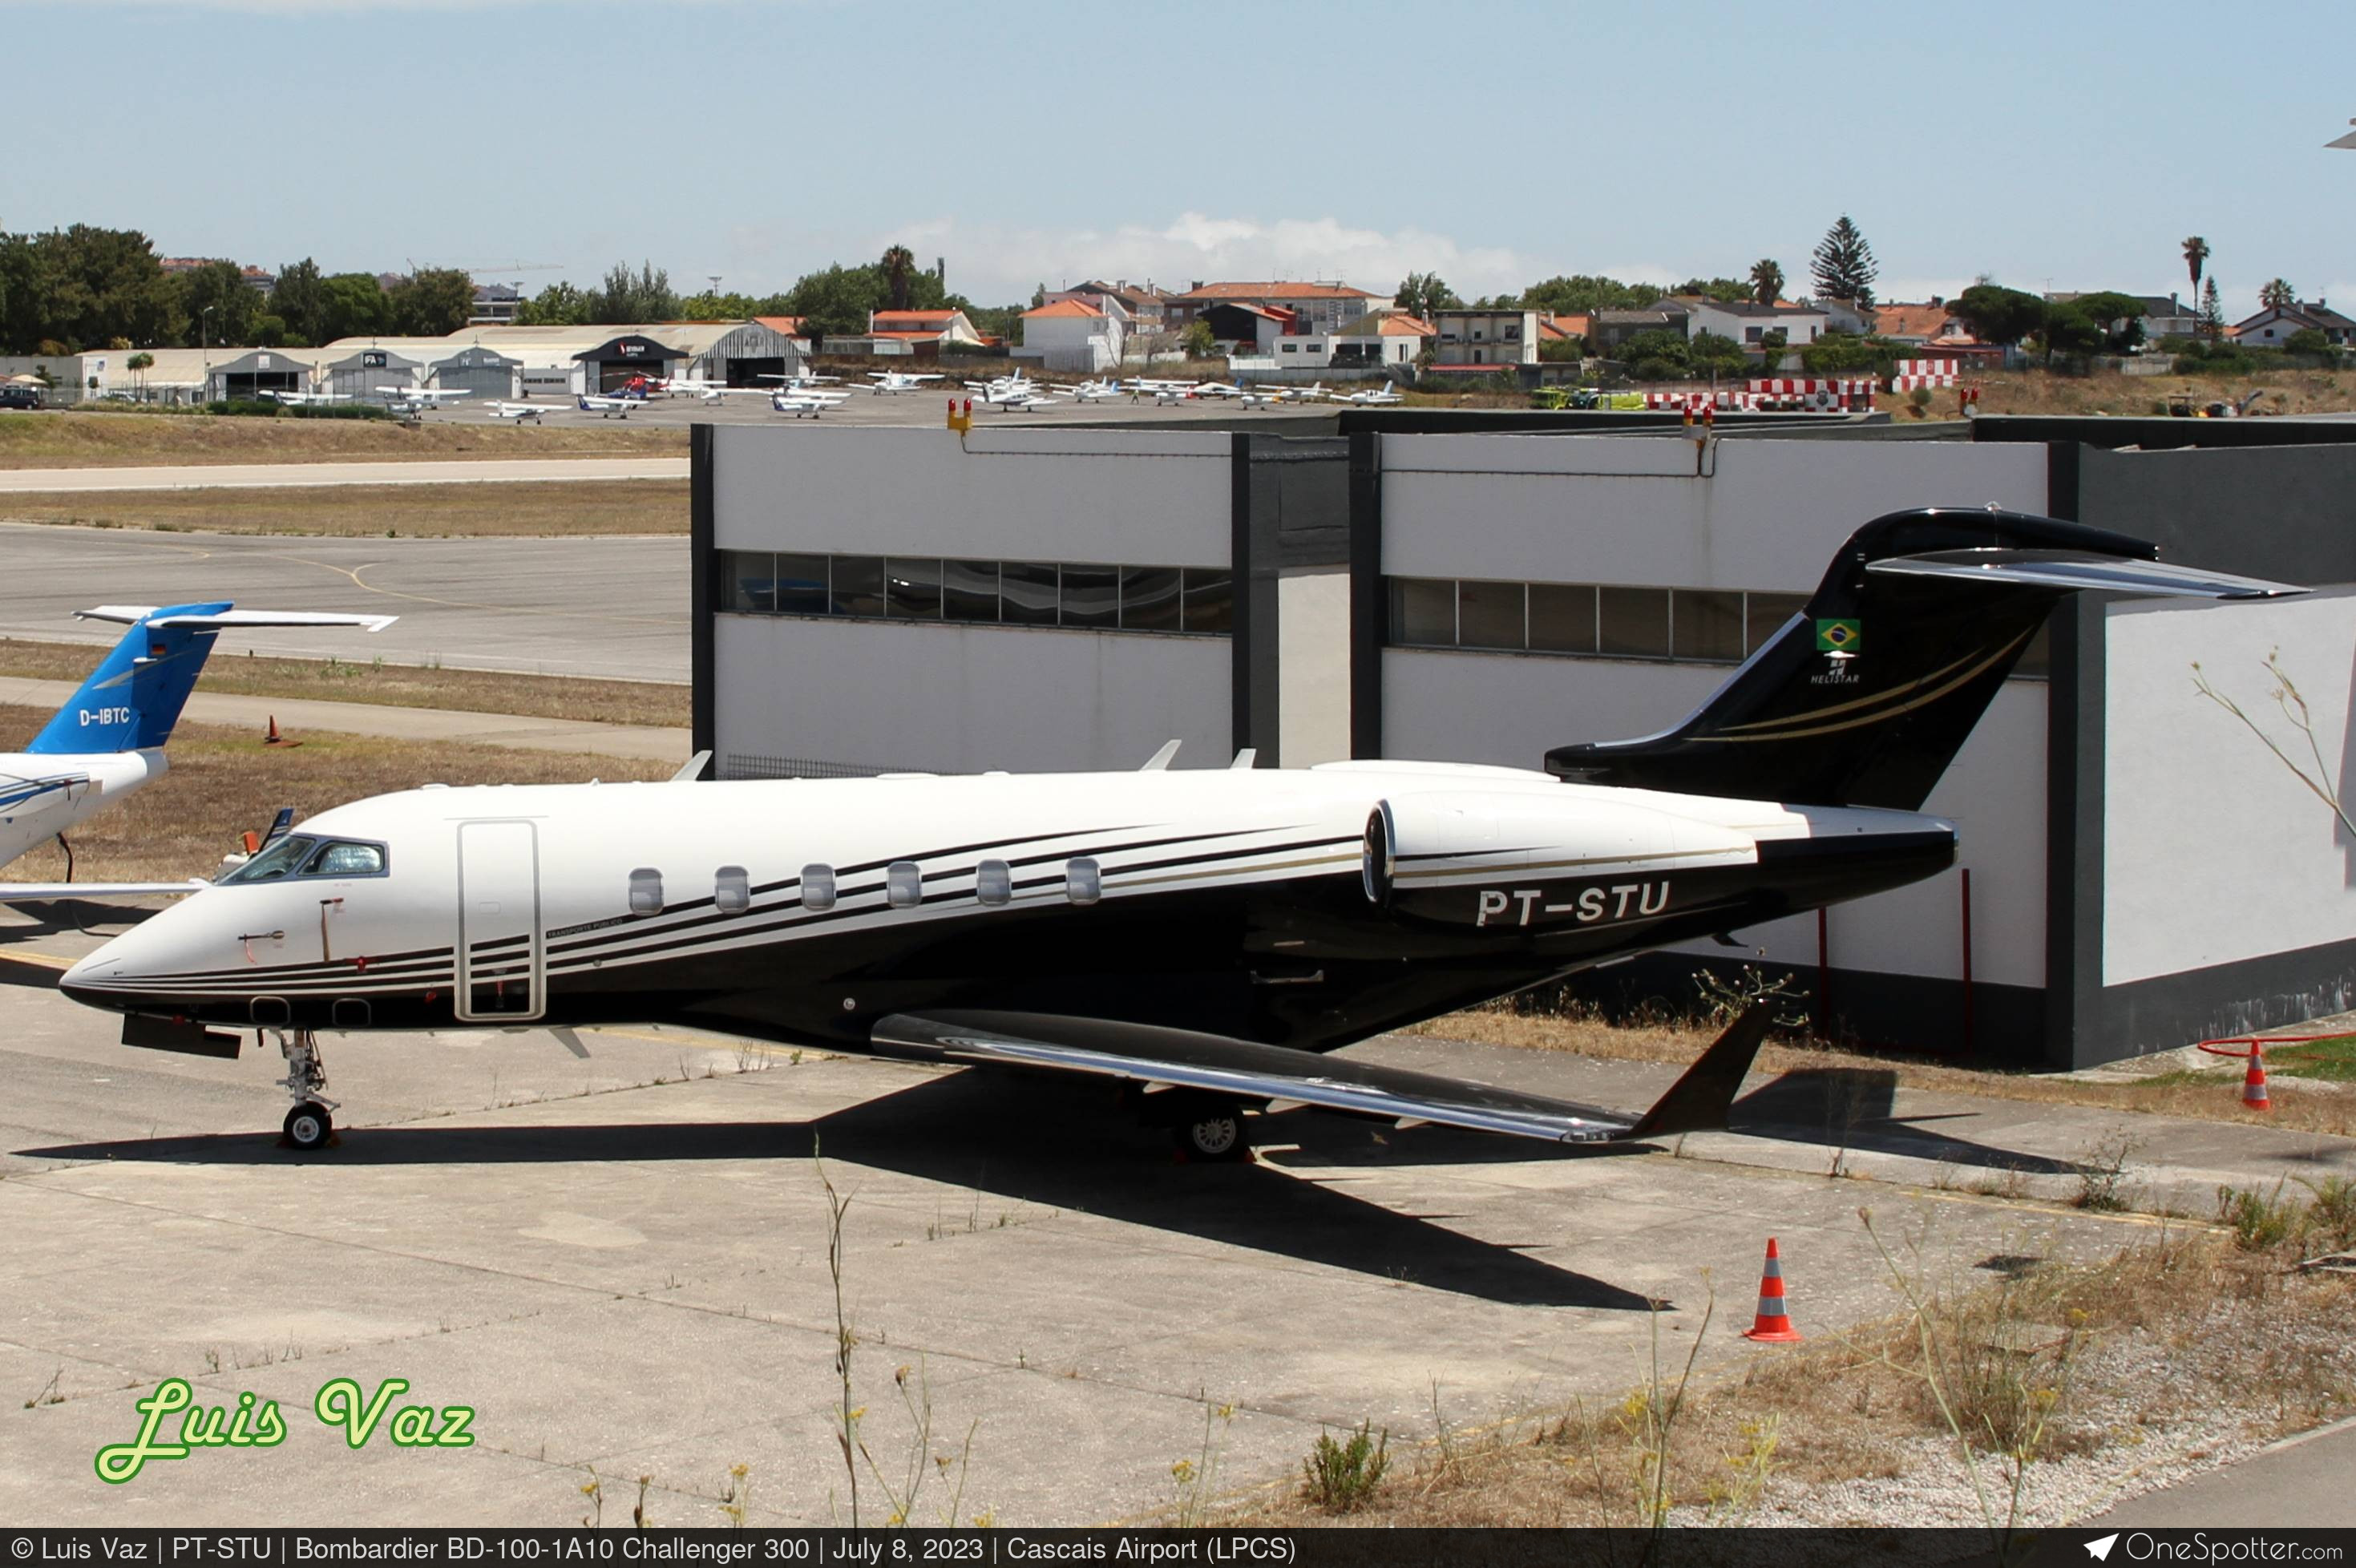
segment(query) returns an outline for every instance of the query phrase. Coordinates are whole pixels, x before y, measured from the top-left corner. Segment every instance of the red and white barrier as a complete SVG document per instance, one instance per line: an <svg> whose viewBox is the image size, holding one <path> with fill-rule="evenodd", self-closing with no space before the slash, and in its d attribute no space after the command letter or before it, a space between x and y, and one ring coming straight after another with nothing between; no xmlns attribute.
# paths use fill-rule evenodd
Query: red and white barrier
<svg viewBox="0 0 2356 1568"><path fill-rule="evenodd" d="M1871 377L1843 377L1836 378L1754 378L1746 384L1755 407L1778 411L1827 412L1865 412L1873 409L1877 384Z"/></svg>
<svg viewBox="0 0 2356 1568"><path fill-rule="evenodd" d="M1959 367L1957 361L1934 360L1912 360L1896 361L1890 388L1894 392L1907 392L1919 388L1951 389L1959 386Z"/></svg>

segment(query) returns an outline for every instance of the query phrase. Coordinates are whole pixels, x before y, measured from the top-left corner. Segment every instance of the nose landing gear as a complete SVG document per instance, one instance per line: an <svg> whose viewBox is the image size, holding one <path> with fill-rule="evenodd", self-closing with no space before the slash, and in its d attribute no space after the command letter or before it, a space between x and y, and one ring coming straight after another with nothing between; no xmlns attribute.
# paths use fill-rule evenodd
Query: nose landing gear
<svg viewBox="0 0 2356 1568"><path fill-rule="evenodd" d="M286 1143L300 1151L313 1151L327 1145L334 1133L331 1112L340 1103L324 1097L327 1079L316 1036L308 1029L274 1030L282 1055L289 1065L286 1077L277 1081L287 1090L294 1102L282 1125Z"/></svg>

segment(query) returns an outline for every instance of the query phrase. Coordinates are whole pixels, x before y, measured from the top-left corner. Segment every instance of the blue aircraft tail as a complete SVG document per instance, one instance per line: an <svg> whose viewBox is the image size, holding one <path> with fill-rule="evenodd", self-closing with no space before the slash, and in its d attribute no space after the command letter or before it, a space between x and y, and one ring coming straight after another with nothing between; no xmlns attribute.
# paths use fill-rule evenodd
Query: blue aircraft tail
<svg viewBox="0 0 2356 1568"><path fill-rule="evenodd" d="M166 743L218 636L218 628L207 626L154 626L149 623L165 618L216 616L232 607L226 601L187 604L154 609L139 619L28 746L36 754L88 754L123 752L162 746Z"/></svg>

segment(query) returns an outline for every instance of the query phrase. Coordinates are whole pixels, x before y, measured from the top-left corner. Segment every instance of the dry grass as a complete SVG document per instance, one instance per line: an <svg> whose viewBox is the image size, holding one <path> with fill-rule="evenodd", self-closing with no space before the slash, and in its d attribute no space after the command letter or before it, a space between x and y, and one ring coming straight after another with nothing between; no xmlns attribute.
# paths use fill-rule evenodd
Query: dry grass
<svg viewBox="0 0 2356 1568"><path fill-rule="evenodd" d="M1964 379L1981 387L1980 412L1997 414L2148 416L2160 413L2168 397L2190 392L2200 403L2237 400L2258 387L2268 391L2257 407L2267 414L2336 412L2356 408L2356 373L2313 371L2268 371L2255 373L2131 376L2108 371L2080 377L2033 371L1974 374ZM1958 418L1955 392L1933 390L1927 418ZM1876 404L1902 424L1917 420L1905 405L1904 393L1879 395Z"/></svg>
<svg viewBox="0 0 2356 1568"><path fill-rule="evenodd" d="M496 424L486 418L432 420L413 428L385 421L240 417L152 413L0 413L0 468L363 460L685 456L688 431L625 428L605 420L595 427L519 427Z"/></svg>
<svg viewBox="0 0 2356 1568"><path fill-rule="evenodd" d="M2330 1419L2356 1404L2356 1345L2347 1325L2356 1289L2346 1277L2290 1273L2285 1253L2246 1252L2216 1230L2168 1232L2088 1266L2024 1259L1994 1260L1959 1277L1927 1281L1930 1355L1911 1313L1795 1348L1762 1348L1688 1395L1669 1444L1666 1492L1679 1520L1732 1522L1787 1508L1806 1516L1811 1490L1860 1478L1897 1477L1927 1451L1954 1455L1954 1433L1922 1377L1926 1365L1939 1374L1959 1426L1970 1431L2002 1514L2007 1439L2019 1444L2027 1407L2044 1423L2034 1447L2039 1461L2136 1449L2155 1429L2228 1418L2260 1441ZM1352 1525L1558 1527L1643 1524L1645 1497L1639 1481L1648 1386L1618 1400L1575 1402L1482 1438L1456 1438L1406 1463L1373 1502L1349 1517ZM1323 1521L1301 1498L1270 1491L1244 1509L1237 1522L1291 1526Z"/></svg>
<svg viewBox="0 0 2356 1568"><path fill-rule="evenodd" d="M685 727L690 722L690 688L680 684L536 676L327 659L240 657L222 654L207 662L201 689L219 693L320 700L662 727ZM99 646L0 639L0 676L79 682L88 675L103 651Z"/></svg>
<svg viewBox="0 0 2356 1568"><path fill-rule="evenodd" d="M2346 1136L2356 1135L2356 1093L2332 1084L2306 1081L2274 1090L2271 1114L2243 1111L2235 1092L2241 1069L2231 1066L2200 1073L2166 1073L2134 1081L2086 1081L2034 1073L1969 1069L1826 1045L1787 1043L1767 1044L1759 1057L1759 1069L1771 1073L1869 1066L1894 1072L1900 1088L1954 1092L2031 1102L2235 1122ZM1714 1036L1713 1026L1675 1020L1620 1027L1578 1009L1546 1010L1510 999L1462 1012L1420 1025L1419 1031L1440 1038L1491 1043L1621 1059L1689 1063Z"/></svg>
<svg viewBox="0 0 2356 1568"><path fill-rule="evenodd" d="M180 532L352 537L490 537L685 534L689 524L688 484L683 480L641 480L527 482L0 494L0 521Z"/></svg>
<svg viewBox="0 0 2356 1568"><path fill-rule="evenodd" d="M250 730L183 723L170 744L168 774L73 829L77 878L86 880L156 880L210 875L245 829L264 830L279 806L294 806L299 819L348 801L423 784L537 783L664 779L675 770L670 763L315 733L295 748L266 749ZM53 844L34 850L0 870L0 880L48 881L64 878L65 857ZM48 716L31 709L0 705L0 750L22 744Z"/></svg>

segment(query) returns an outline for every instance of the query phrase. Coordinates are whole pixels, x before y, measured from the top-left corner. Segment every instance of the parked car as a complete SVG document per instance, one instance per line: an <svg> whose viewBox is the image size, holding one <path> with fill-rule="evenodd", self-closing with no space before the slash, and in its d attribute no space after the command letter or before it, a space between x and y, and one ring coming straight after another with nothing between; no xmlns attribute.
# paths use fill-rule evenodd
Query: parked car
<svg viewBox="0 0 2356 1568"><path fill-rule="evenodd" d="M0 385L0 409L40 409L43 405L43 389L37 385L13 383Z"/></svg>

